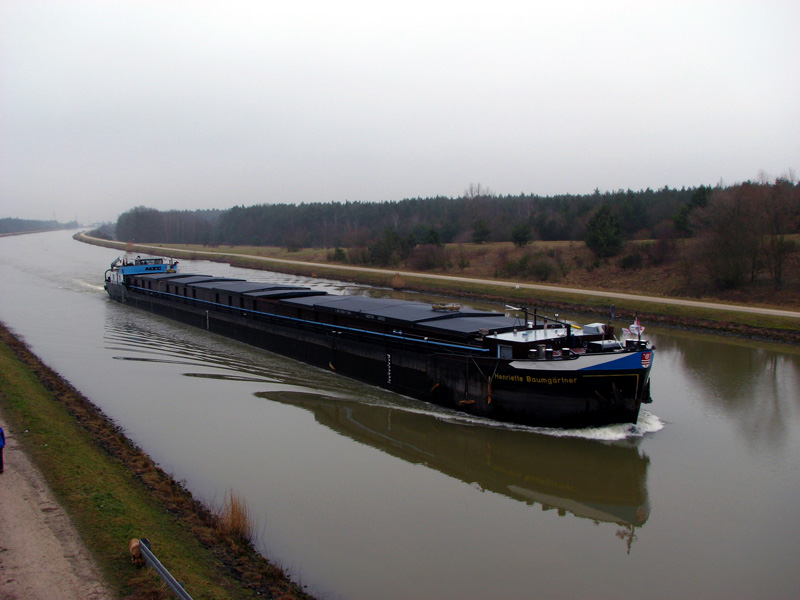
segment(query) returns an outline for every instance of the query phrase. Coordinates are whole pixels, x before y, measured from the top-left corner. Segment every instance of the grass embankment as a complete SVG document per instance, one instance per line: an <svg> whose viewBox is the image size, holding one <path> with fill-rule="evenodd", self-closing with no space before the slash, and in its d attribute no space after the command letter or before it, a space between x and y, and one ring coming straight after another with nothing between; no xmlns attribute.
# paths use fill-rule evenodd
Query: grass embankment
<svg viewBox="0 0 800 600"><path fill-rule="evenodd" d="M326 250L306 249L291 253L282 248L242 246L221 248L173 244L133 245L81 236L82 241L125 250L169 255L179 259L211 260L230 263L235 266L334 279L344 279L362 284L500 303L511 302L555 311L597 316L602 319L608 318L610 304L614 305L617 318L627 319L637 315L651 324L792 343L800 342L800 319L735 311L734 304L800 310L797 290L787 289L778 295L768 288L750 291L744 296L717 296L691 299L711 302L731 304L731 311L691 306L643 301L550 289L546 286L527 287L523 284L516 288L515 281L495 277L499 256L515 251L510 244L462 245L455 251L464 253L470 268L440 272L417 272L410 275L405 267L401 278L397 269L372 269L327 262ZM574 268L569 278L558 282L558 286L648 295L654 297L686 297L672 292L678 288L680 276L675 266L660 269L622 270L611 265L591 270ZM554 242L547 246L576 253L587 251L565 242ZM479 278L495 281L470 282L466 278ZM449 279L435 279L432 275L445 275Z"/></svg>
<svg viewBox="0 0 800 600"><path fill-rule="evenodd" d="M81 533L82 539L98 561L108 582L120 598L174 598L152 569L137 569L129 559L128 540L147 536L157 557L196 600L260 598L309 598L280 571L256 553L247 539L249 526L245 506L233 492L226 503L229 509L214 513L194 499L188 491L161 470L88 400L35 357L21 341L0 324L0 404L10 429L43 474Z"/></svg>

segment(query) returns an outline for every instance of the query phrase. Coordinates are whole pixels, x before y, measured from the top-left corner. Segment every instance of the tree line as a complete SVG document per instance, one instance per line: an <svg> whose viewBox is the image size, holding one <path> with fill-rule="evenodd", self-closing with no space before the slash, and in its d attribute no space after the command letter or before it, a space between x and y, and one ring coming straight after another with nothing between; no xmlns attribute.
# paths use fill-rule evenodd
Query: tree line
<svg viewBox="0 0 800 600"><path fill-rule="evenodd" d="M341 202L236 206L228 210L210 211L160 211L142 206L120 215L113 233L116 238L125 241L279 246L295 249L306 247L366 247L382 237L395 237L413 244L435 243L439 244L473 242L478 243L516 240L523 244L535 240L581 240L585 238L587 222L600 206L608 204L620 219L623 237L650 237L684 205L690 202L696 188L625 191L545 197L521 194L517 196L498 196L479 186L470 186L462 197L415 198L388 202Z"/></svg>
<svg viewBox="0 0 800 600"><path fill-rule="evenodd" d="M24 233L38 231L45 231L74 228L78 226L77 222L72 222L63 224L56 221L32 220L13 218L0 218L0 234Z"/></svg>
<svg viewBox="0 0 800 600"><path fill-rule="evenodd" d="M226 245L282 246L292 251L307 247L332 249L331 259L384 266L395 265L426 247L422 268L437 268L437 249L453 243L512 242L521 248L536 240L568 240L585 242L600 261L619 256L631 240L658 240L661 249L681 238L696 238L695 253L701 253L708 275L719 288L737 287L754 278L759 271L768 270L777 287L781 286L786 260L796 249L790 235L800 233L800 187L792 176L771 181L748 182L731 186L627 190L581 195L538 196L526 194L499 196L480 185L471 184L460 197L415 198L388 202L341 202L236 206L227 210L163 211L139 206L121 215L109 235L123 241ZM635 252L624 258L628 266L639 266L643 255ZM651 251L650 261L660 259Z"/></svg>

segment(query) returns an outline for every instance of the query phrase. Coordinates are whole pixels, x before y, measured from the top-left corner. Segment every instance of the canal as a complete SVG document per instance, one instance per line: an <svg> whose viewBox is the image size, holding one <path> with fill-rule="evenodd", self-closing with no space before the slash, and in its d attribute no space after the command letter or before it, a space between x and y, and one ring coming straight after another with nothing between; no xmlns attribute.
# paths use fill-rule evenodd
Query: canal
<svg viewBox="0 0 800 600"><path fill-rule="evenodd" d="M657 347L652 374L653 403L644 410L637 425L568 432L499 425L458 415L109 301L103 289L103 273L119 252L75 242L68 231L0 238L0 320L25 339L33 351L118 423L153 459L207 504L219 506L230 489L244 496L256 523L258 549L316 595L324 599L487 598L799 598L800 594L800 350L795 347L647 327L647 335ZM299 284L336 292L388 294L345 283L240 269L217 263L182 261L184 271Z"/></svg>

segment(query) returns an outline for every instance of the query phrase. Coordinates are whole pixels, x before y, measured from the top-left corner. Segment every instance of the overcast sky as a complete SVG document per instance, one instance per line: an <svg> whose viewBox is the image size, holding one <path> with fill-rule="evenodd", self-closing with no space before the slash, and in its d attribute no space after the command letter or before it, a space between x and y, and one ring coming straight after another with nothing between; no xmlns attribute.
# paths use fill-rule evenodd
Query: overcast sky
<svg viewBox="0 0 800 600"><path fill-rule="evenodd" d="M258 203L398 200L409 197L458 196L473 182L500 194L551 194L733 183L800 169L800 1L727 1L457 2L321 2L0 0L0 217L113 222L124 211L140 205L161 209L227 208Z"/></svg>

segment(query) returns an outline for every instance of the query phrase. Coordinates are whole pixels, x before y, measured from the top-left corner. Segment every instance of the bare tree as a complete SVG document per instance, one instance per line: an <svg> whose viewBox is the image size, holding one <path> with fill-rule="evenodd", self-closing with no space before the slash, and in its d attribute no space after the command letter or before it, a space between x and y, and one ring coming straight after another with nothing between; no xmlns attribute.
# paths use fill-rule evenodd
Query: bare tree
<svg viewBox="0 0 800 600"><path fill-rule="evenodd" d="M698 237L700 266L705 269L711 280L718 288L727 289L739 287L745 283L748 274L753 277L756 270L760 238L760 230L757 203L753 201L755 196L750 189L742 189L752 184L747 184L734 188L714 191L707 207L692 213L693 228L700 233Z"/></svg>
<svg viewBox="0 0 800 600"><path fill-rule="evenodd" d="M795 247L795 243L787 238L787 234L791 232L792 225L800 213L800 190L789 177L777 179L773 185L762 185L762 191L763 225L764 229L761 244L763 255L772 280L776 289L781 289L783 282L783 272L786 259Z"/></svg>
<svg viewBox="0 0 800 600"><path fill-rule="evenodd" d="M748 182L713 193L709 205L691 216L693 225L697 226L699 245L698 261L719 289L740 287L748 279L753 282L761 269L767 268L776 290L783 284L785 262L796 246L787 236L795 230L800 210L800 188L787 177L768 183L766 174L760 173L758 183Z"/></svg>
<svg viewBox="0 0 800 600"><path fill-rule="evenodd" d="M470 183L467 187L464 192L464 198L471 200L479 199L492 196L494 194L488 188L479 183Z"/></svg>

